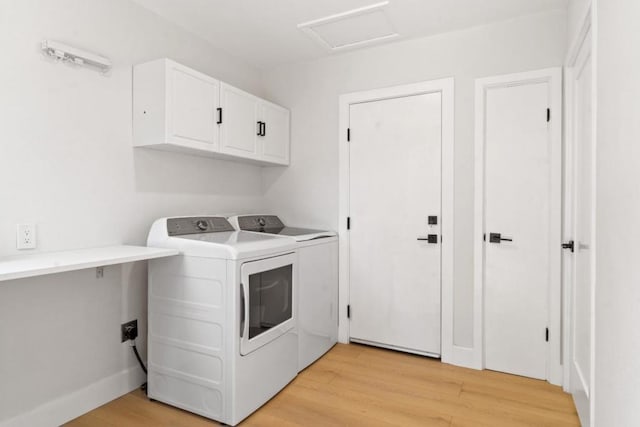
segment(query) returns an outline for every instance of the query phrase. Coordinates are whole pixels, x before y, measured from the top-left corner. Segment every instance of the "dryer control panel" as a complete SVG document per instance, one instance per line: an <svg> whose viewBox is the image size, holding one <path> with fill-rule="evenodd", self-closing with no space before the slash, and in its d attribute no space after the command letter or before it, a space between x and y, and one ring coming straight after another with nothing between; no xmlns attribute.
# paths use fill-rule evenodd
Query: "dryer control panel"
<svg viewBox="0 0 640 427"><path fill-rule="evenodd" d="M181 218L167 218L167 232L169 236L177 236L184 235L223 232L231 232L235 230L225 217L185 217Z"/></svg>
<svg viewBox="0 0 640 427"><path fill-rule="evenodd" d="M244 216L238 216L238 225L241 230L256 231L262 231L270 229L279 229L284 228L284 224L282 222L277 216L273 215L248 215Z"/></svg>

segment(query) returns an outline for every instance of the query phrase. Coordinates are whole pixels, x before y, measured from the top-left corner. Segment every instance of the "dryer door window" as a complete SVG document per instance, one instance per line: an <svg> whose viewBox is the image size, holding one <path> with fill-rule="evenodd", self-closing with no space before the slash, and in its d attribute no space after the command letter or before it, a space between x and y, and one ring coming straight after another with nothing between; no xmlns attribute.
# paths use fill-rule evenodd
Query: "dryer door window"
<svg viewBox="0 0 640 427"><path fill-rule="evenodd" d="M249 332L249 339L252 339L289 320L293 315L293 301L292 297L293 289L293 265L290 264L279 268L249 275L249 310L248 314Z"/></svg>
<svg viewBox="0 0 640 427"><path fill-rule="evenodd" d="M295 317L294 297L295 263L295 254L289 254L281 256L242 264L242 280L240 292L240 317L241 355L247 354L277 338L294 327Z"/></svg>

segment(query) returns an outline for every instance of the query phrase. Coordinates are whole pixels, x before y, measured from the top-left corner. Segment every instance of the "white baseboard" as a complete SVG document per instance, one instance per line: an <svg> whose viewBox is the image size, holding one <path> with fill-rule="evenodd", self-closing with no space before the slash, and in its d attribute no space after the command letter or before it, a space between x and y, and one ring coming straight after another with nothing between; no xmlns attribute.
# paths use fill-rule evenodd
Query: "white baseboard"
<svg viewBox="0 0 640 427"><path fill-rule="evenodd" d="M144 374L138 366L127 369L89 385L86 387L41 405L28 412L4 421L0 421L0 427L47 427L61 425L138 388L145 380Z"/></svg>

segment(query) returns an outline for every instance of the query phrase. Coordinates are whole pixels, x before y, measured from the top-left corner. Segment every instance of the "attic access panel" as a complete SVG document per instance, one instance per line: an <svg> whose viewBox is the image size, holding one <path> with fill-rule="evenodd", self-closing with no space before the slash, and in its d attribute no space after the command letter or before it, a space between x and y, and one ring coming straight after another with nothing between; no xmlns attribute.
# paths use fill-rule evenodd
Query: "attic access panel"
<svg viewBox="0 0 640 427"><path fill-rule="evenodd" d="M390 2L386 1L297 25L300 29L331 52L379 43L400 36L395 30L385 10Z"/></svg>

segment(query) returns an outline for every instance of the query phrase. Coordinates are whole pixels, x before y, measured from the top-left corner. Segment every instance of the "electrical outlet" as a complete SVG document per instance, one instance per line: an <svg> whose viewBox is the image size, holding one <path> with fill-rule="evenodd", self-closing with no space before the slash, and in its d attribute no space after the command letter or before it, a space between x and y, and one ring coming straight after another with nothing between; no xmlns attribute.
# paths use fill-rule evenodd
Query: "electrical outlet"
<svg viewBox="0 0 640 427"><path fill-rule="evenodd" d="M138 335L138 330L137 319L128 322L121 325L121 343L129 340L134 340Z"/></svg>
<svg viewBox="0 0 640 427"><path fill-rule="evenodd" d="M36 226L34 223L25 223L23 224L18 224L17 227L16 242L16 246L18 250L29 249L35 249L37 245Z"/></svg>

